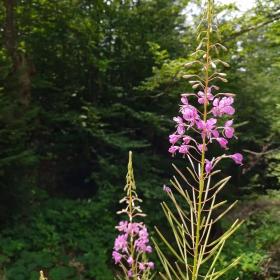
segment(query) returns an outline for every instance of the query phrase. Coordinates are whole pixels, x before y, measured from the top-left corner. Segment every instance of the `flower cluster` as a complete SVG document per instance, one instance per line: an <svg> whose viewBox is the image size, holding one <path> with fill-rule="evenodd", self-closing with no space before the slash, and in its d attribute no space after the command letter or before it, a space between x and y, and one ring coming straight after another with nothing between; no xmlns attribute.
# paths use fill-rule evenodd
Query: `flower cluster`
<svg viewBox="0 0 280 280"><path fill-rule="evenodd" d="M152 248L149 244L149 236L147 228L143 222L134 222L135 218L143 217L147 216L142 211L138 203L143 201L137 195L132 163L132 152L129 152L128 172L126 178L127 183L124 189L126 192L126 196L120 200L120 203L125 203L126 207L116 213L121 214L126 214L128 218L128 221L121 221L116 228L119 232L119 234L115 240L112 256L115 263L123 270L124 278L117 278L120 279L131 279L146 280L148 279L152 269L154 269L154 262L148 261L147 254L152 253Z"/></svg>
<svg viewBox="0 0 280 280"><path fill-rule="evenodd" d="M235 112L233 105L234 101L233 94L225 93L212 94L213 88L218 89L215 87L209 87L206 95L204 91L200 91L196 94L183 94L181 98L180 115L173 118L176 124L176 132L169 136L169 142L172 144L168 151L173 155L177 152L183 155L189 155L193 157L195 153L201 154L203 152L207 151L208 144L215 142L219 144L223 149L227 150L229 140L234 137L235 131L233 127L233 119L224 121L225 117L232 117ZM217 158L213 158L211 161L207 159L205 161L205 170L208 175L216 163L222 158L228 157L235 161L238 164L242 165L243 156L239 153L229 155L223 155ZM210 107L206 117L195 107L189 103L189 97L194 95L197 100L198 104L202 104L205 106ZM189 131L193 131L199 137L191 136L190 135Z"/></svg>
<svg viewBox="0 0 280 280"><path fill-rule="evenodd" d="M143 274L144 271L154 268L154 262L147 262L139 261L139 255L146 253L151 253L152 249L149 243L149 235L146 226L142 223L132 223L125 221L121 221L116 228L120 233L115 240L114 249L112 256L116 264L122 263L126 267L128 267L128 277L136 277L133 275L133 271L138 271L138 274ZM131 243L133 247L128 247ZM134 269L131 268L134 267Z"/></svg>

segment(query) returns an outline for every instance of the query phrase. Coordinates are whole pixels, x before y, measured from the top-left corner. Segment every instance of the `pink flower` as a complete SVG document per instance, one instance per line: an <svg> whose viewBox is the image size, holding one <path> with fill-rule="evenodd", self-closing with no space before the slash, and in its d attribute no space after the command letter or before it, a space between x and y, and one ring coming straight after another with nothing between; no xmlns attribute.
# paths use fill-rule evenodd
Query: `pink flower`
<svg viewBox="0 0 280 280"><path fill-rule="evenodd" d="M167 193L170 192L171 192L171 191L170 187L169 187L165 185L163 185L163 191Z"/></svg>
<svg viewBox="0 0 280 280"><path fill-rule="evenodd" d="M152 247L148 245L149 246L147 246L145 251L148 253L152 253Z"/></svg>
<svg viewBox="0 0 280 280"><path fill-rule="evenodd" d="M132 275L132 270L130 269L135 262L137 266L140 266L140 262L138 260L139 256L144 253L152 253L152 248L149 244L149 235L146 226L142 223L133 222L121 221L116 228L124 234L118 235L115 241L114 248L112 256L116 264L120 263L122 259L125 259L128 267L128 275ZM143 267L144 267L143 272L147 269L152 269L154 263L150 262L151 263L142 263ZM131 248L129 247L128 240L132 241L137 255L131 255ZM142 275L142 272L136 275L138 276ZM136 259L133 258L137 256Z"/></svg>
<svg viewBox="0 0 280 280"><path fill-rule="evenodd" d="M184 124L179 124L177 127L177 131L179 135L183 135L185 132L185 128Z"/></svg>
<svg viewBox="0 0 280 280"><path fill-rule="evenodd" d="M198 144L197 146L200 152L202 152L203 148L203 144ZM207 151L208 149L206 145L204 147L204 151Z"/></svg>
<svg viewBox="0 0 280 280"><path fill-rule="evenodd" d="M148 262L147 265L150 269L154 269L154 263L152 262Z"/></svg>
<svg viewBox="0 0 280 280"><path fill-rule="evenodd" d="M169 135L169 141L171 144L175 144L181 137L181 135L174 134L170 134L172 135Z"/></svg>
<svg viewBox="0 0 280 280"><path fill-rule="evenodd" d="M217 130L215 125L217 121L218 120L214 118L210 118L205 122L202 120L197 121L196 125L199 130L202 130L202 132L205 136L206 134L208 138L211 138L211 135L215 136L213 137L218 137L219 134Z"/></svg>
<svg viewBox="0 0 280 280"><path fill-rule="evenodd" d="M214 116L222 116L223 114L232 115L234 114L235 110L231 105L234 101L235 100L231 97L224 97L220 100L219 98L215 98L213 102L213 105L212 112Z"/></svg>
<svg viewBox="0 0 280 280"><path fill-rule="evenodd" d="M181 98L180 112L182 117L179 116L172 119L176 122L177 131L169 136L169 142L173 145L169 148L169 152L173 155L177 152L185 156L186 154L191 156L199 161L197 158L203 152L207 152L209 144L216 140L223 149L228 149L229 138L230 139L234 137L235 130L233 127L233 120L229 120L225 121L224 126L218 124L219 117L224 117L224 115L232 116L235 112L233 105L234 101L233 94L225 93L221 93L220 92L216 98L211 91L212 88L219 90L216 86L211 86L205 91L200 91L196 94L184 94ZM200 111L190 103L189 96L195 96L198 100L198 104L207 104L211 102L213 106L211 110L202 115ZM222 155L219 159L227 157L231 158L238 164L242 164L243 158L241 154L237 153L229 156ZM214 160L210 161L206 159L205 162L205 173L208 174L212 172ZM198 137L202 137L204 144L197 142ZM164 185L164 191L169 192L169 188ZM210 113L215 117L208 117ZM185 134L190 131L190 136ZM221 95L224 95L221 97L217 97Z"/></svg>
<svg viewBox="0 0 280 280"><path fill-rule="evenodd" d="M213 166L212 167L212 162L207 159L205 159L205 170L208 175L212 170Z"/></svg>
<svg viewBox="0 0 280 280"><path fill-rule="evenodd" d="M176 152L179 148L179 146L171 146L168 151L172 154L175 154Z"/></svg>
<svg viewBox="0 0 280 280"><path fill-rule="evenodd" d="M137 234L139 232L139 228L140 224L138 223L128 223L128 224L126 232L127 233L131 235Z"/></svg>
<svg viewBox="0 0 280 280"><path fill-rule="evenodd" d="M238 153L235 153L235 154L228 156L232 159L233 159L236 164L238 164L242 165L243 163L242 164L243 158L242 154Z"/></svg>
<svg viewBox="0 0 280 280"><path fill-rule="evenodd" d="M183 120L182 118L178 116L179 117L174 117L173 119L177 124L177 130L178 134L182 135L183 134L185 133L185 129Z"/></svg>
<svg viewBox="0 0 280 280"><path fill-rule="evenodd" d="M118 229L121 233L121 231L126 232L128 223L127 221L121 221L117 227L116 225L116 229Z"/></svg>
<svg viewBox="0 0 280 280"><path fill-rule="evenodd" d="M190 105L183 105L181 109L182 114L185 121L190 122L191 127L195 122L197 118L198 120L198 113L196 108Z"/></svg>
<svg viewBox="0 0 280 280"><path fill-rule="evenodd" d="M234 129L235 128L231 127L233 123L233 120L230 120L226 122L224 128L224 133L227 138L232 138L234 135Z"/></svg>
<svg viewBox="0 0 280 280"><path fill-rule="evenodd" d="M127 236L128 238L127 234L122 234L117 237L115 241L114 248L117 251L122 250L123 252L127 251Z"/></svg>
<svg viewBox="0 0 280 280"><path fill-rule="evenodd" d="M216 139L218 143L219 143L222 148L227 149L228 147L227 146L228 142L225 138L221 137L217 138Z"/></svg>
<svg viewBox="0 0 280 280"><path fill-rule="evenodd" d="M183 154L187 154L190 146L188 145L181 145L179 149L179 153Z"/></svg>
<svg viewBox="0 0 280 280"><path fill-rule="evenodd" d="M205 96L205 92L201 91L200 91L197 93L198 97L198 103L203 104L206 102L207 104L209 100L213 100L214 98L214 97L211 92L211 88L208 88L208 91L206 95Z"/></svg>
<svg viewBox="0 0 280 280"><path fill-rule="evenodd" d="M177 116L178 117L174 117L173 120L178 124L183 124L183 119L181 117Z"/></svg>
<svg viewBox="0 0 280 280"><path fill-rule="evenodd" d="M181 100L182 104L187 105L188 105L188 101L187 96L183 95L182 94Z"/></svg>
<svg viewBox="0 0 280 280"><path fill-rule="evenodd" d="M139 264L139 268L141 271L145 270L145 264L140 262Z"/></svg>
<svg viewBox="0 0 280 280"><path fill-rule="evenodd" d="M147 229L144 225L143 227L139 232L139 237L136 241L135 239L134 245L135 247L137 252L141 252L143 253L147 252L148 253L152 252L152 250L151 246L148 245L149 241L149 237Z"/></svg>
<svg viewBox="0 0 280 280"><path fill-rule="evenodd" d="M119 263L121 261L122 257L122 255L115 251L113 251L112 256L115 262L115 264Z"/></svg>
<svg viewBox="0 0 280 280"><path fill-rule="evenodd" d="M132 257L130 255L128 259L127 258L127 263L131 266L133 263L134 262Z"/></svg>
<svg viewBox="0 0 280 280"><path fill-rule="evenodd" d="M185 136L183 139L183 140L185 144L189 144L192 139L190 136Z"/></svg>

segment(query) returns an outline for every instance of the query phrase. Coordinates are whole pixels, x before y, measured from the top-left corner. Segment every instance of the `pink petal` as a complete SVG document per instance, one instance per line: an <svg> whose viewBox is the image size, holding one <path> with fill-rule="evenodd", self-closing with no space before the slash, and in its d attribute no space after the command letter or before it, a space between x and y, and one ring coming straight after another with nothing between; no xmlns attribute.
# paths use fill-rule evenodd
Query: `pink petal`
<svg viewBox="0 0 280 280"><path fill-rule="evenodd" d="M222 138L218 138L216 139L217 141L221 146L221 147L226 149L227 147L228 141L224 138L220 137Z"/></svg>
<svg viewBox="0 0 280 280"><path fill-rule="evenodd" d="M182 96L181 98L181 102L185 105L188 105L188 100L186 96Z"/></svg>
<svg viewBox="0 0 280 280"><path fill-rule="evenodd" d="M230 127L226 127L224 131L226 137L228 138L232 138L234 134L234 128Z"/></svg>
<svg viewBox="0 0 280 280"><path fill-rule="evenodd" d="M234 153L236 154L230 155L231 160L232 158L236 164L238 164L242 165L243 158L242 154L238 153Z"/></svg>
<svg viewBox="0 0 280 280"><path fill-rule="evenodd" d="M226 120L225 127L227 127L232 126L233 122L233 120L228 120L227 122Z"/></svg>

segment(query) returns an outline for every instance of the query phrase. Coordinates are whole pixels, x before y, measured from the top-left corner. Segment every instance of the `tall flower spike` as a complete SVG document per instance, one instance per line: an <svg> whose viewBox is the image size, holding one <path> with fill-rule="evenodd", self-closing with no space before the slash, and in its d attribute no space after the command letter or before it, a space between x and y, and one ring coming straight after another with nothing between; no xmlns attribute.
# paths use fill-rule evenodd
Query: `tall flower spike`
<svg viewBox="0 0 280 280"><path fill-rule="evenodd" d="M135 221L135 218L147 216L142 211L138 204L143 201L137 197L136 187L133 170L132 159L132 152L129 152L128 170L126 178L126 184L124 188L126 195L123 199L120 200L120 203L126 203L126 207L116 213L127 215L128 219L120 222L116 228L120 234L115 238L114 247L112 255L114 262L122 269L123 275L117 275L118 279L146 280L150 279L151 272L154 268L154 262L148 261L147 254L152 253L152 248L149 243L149 236L147 228L144 223Z"/></svg>
<svg viewBox="0 0 280 280"><path fill-rule="evenodd" d="M229 142L234 136L234 132L232 116L236 113L233 106L234 100L234 94L220 92L215 82L226 82L225 75L217 70L220 65L224 67L229 65L217 57L219 51L226 48L219 43L213 43L213 39L217 39L217 27L213 22L213 0L207 0L205 12L198 28L198 36L199 44L194 54L196 63L202 65L201 72L196 75L185 75L184 78L195 78L190 83L197 92L182 95L179 115L174 120L176 124L176 131L169 136L170 147L169 151L173 156L177 153L188 159L188 176L184 175L177 167L173 165L178 175L171 180L172 189L166 193L174 205L172 209L163 201L162 207L173 233L174 239L170 242L164 237L160 230L156 227L159 237L176 260L175 264L167 259L165 253L154 239L155 248L160 258L165 272L161 274L163 279L197 280L201 279L214 280L220 278L228 269L237 264L239 258L235 259L230 265L221 269L217 268L216 264L226 240L238 229L242 222L236 220L230 228L213 241L213 226L234 206L236 202L224 208L226 201L218 202L218 195L230 178L224 178L211 186L211 182L216 179L215 175L221 171L214 169L222 159L231 158L237 164L242 165L243 156L239 153L227 155L223 151L221 155L210 159L208 153L212 144L227 150ZM225 118L230 116L231 119L225 122ZM177 194L183 199L177 200ZM185 66L190 66L195 63L189 63ZM181 200L185 201L185 205L180 202Z"/></svg>

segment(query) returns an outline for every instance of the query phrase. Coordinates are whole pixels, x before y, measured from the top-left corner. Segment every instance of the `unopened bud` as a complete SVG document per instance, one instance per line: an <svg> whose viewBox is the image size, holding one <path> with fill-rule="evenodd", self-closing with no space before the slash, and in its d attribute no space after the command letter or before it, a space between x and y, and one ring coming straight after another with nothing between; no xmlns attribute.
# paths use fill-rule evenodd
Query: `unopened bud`
<svg viewBox="0 0 280 280"><path fill-rule="evenodd" d="M194 77L194 75L183 75L184 80L185 79L188 79L192 77Z"/></svg>
<svg viewBox="0 0 280 280"><path fill-rule="evenodd" d="M200 85L201 84L196 84L191 87L194 89L195 89L199 87Z"/></svg>
<svg viewBox="0 0 280 280"><path fill-rule="evenodd" d="M211 64L212 68L216 69L216 64L213 62L211 62Z"/></svg>

